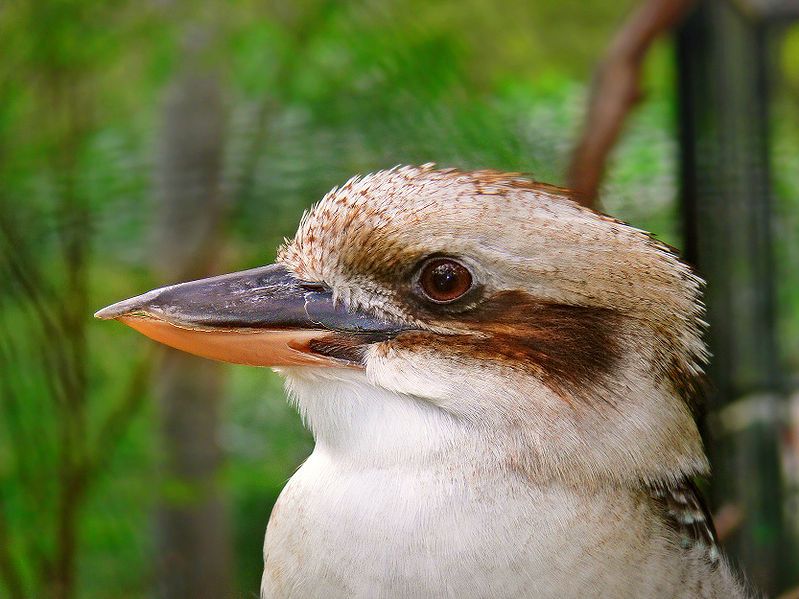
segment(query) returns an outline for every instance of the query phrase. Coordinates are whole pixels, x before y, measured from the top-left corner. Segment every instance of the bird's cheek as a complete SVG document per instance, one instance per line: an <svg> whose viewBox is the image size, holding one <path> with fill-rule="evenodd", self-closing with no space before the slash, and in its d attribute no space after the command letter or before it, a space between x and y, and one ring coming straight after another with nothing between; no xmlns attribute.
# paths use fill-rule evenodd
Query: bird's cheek
<svg viewBox="0 0 799 599"><path fill-rule="evenodd" d="M409 348L404 344L389 341L370 346L365 354L363 362L369 382L374 385L396 393L417 397L446 409L454 406L470 395L469 390L474 388L476 381L471 380L471 374L468 369L442 355L427 351L423 347Z"/></svg>

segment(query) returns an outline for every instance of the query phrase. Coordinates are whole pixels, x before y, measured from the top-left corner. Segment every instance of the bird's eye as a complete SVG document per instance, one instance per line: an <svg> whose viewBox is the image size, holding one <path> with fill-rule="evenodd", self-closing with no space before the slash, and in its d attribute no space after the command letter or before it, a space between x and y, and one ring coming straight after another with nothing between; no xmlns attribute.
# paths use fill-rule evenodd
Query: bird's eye
<svg viewBox="0 0 799 599"><path fill-rule="evenodd" d="M423 265L419 278L419 284L424 295L431 301L442 304L453 302L470 290L472 286L472 276L470 272L465 266L450 258L434 258Z"/></svg>

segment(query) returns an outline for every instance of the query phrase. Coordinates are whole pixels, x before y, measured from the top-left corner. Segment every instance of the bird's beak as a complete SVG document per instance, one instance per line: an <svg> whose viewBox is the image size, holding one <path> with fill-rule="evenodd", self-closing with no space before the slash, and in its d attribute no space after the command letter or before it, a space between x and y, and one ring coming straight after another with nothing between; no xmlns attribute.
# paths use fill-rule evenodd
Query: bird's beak
<svg viewBox="0 0 799 599"><path fill-rule="evenodd" d="M166 345L197 355L226 362L262 366L301 365L357 365L363 348L371 343L388 339L400 332L402 326L363 313L350 312L334 301L331 291L324 286L300 281L282 266L278 264L160 288L106 307L95 314L97 318L119 320L149 337Z"/></svg>

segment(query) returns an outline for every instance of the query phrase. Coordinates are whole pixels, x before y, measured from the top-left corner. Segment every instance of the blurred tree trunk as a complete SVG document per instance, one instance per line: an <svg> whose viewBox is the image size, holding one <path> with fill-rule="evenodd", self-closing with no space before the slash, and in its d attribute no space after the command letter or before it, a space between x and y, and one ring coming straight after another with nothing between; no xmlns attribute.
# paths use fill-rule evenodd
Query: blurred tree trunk
<svg viewBox="0 0 799 599"><path fill-rule="evenodd" d="M769 152L769 78L772 68L766 24L741 12L731 3L705 0L679 30L677 38L679 89L682 207L687 257L707 280L706 300L710 327L709 343L713 356L709 371L713 386L709 452L713 466L712 493L716 504L733 503L743 514L742 524L725 543L731 556L740 563L751 580L770 596L797 582L796 540L786 523L782 493L780 453L781 419L785 404L775 330L775 294Z"/></svg>
<svg viewBox="0 0 799 599"><path fill-rule="evenodd" d="M165 458L165 484L158 516L159 550L158 565L162 595L169 599L225 598L232 595L231 568L231 539L227 507L218 487L222 457L219 445L219 415L222 396L222 372L219 365L173 350L166 350L156 374L155 393L161 409ZM163 128L157 173L158 217L153 267L164 283L205 277L214 271L221 244L224 200L221 188L225 119L219 79L204 63L209 45L209 36L205 30L190 32L183 67L168 91L163 117Z"/></svg>

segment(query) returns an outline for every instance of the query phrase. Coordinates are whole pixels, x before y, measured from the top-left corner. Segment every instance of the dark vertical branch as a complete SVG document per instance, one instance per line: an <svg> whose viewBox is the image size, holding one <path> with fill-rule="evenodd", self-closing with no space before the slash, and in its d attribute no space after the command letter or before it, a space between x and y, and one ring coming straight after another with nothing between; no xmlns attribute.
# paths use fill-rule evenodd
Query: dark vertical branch
<svg viewBox="0 0 799 599"><path fill-rule="evenodd" d="M11 537L8 526L4 502L0 496L0 580L9 594L10 599L25 599L25 595L24 586L21 575L11 551Z"/></svg>
<svg viewBox="0 0 799 599"><path fill-rule="evenodd" d="M681 20L697 0L644 0L619 30L597 70L591 90L586 118L581 135L573 152L567 175L567 185L576 192L584 205L596 207L598 193L608 157L616 142L628 115L642 97L641 80L644 60L653 42L661 35L669 31Z"/></svg>
<svg viewBox="0 0 799 599"><path fill-rule="evenodd" d="M159 568L164 596L170 599L232 597L230 532L226 507L217 485L222 457L218 441L220 404L222 395L222 371L218 365L172 350L166 350L156 373L155 391L161 410L165 456L166 492L159 509ZM220 250L224 201L220 183L222 167L225 122L220 85L217 75L205 65L210 44L208 31L196 30L189 36L183 69L169 90L164 111L160 159L157 172L158 220L154 267L165 282L198 278L213 273Z"/></svg>
<svg viewBox="0 0 799 599"><path fill-rule="evenodd" d="M796 578L796 558L791 550L790 533L784 526L779 451L780 427L779 416L783 401L774 326L774 285L771 230L771 199L768 152L768 57L764 24L746 19L728 3L704 1L677 35L682 195L682 206L687 255L708 281L706 296L713 360L709 371L715 388L711 426L713 440L709 448L714 469L713 494L717 503L730 501L742 509L744 520L727 544L733 557L740 561L752 580L771 596Z"/></svg>
<svg viewBox="0 0 799 599"><path fill-rule="evenodd" d="M65 367L58 370L57 387L62 390L62 400L58 404L59 438L58 499L56 545L54 564L54 593L57 598L68 599L76 595L76 561L81 511L87 498L87 473L89 450L87 424L89 417L88 379L89 365L86 327L89 320L88 283L88 267L92 231L87 199L77 189L78 160L91 126L92 104L84 90L88 82L83 73L74 68L49 70L44 91L47 105L60 107L54 114L53 131L57 137L57 144L51 159L51 167L58 185L57 213L59 217L60 256L63 264L64 283L54 308L63 329L62 345Z"/></svg>
<svg viewBox="0 0 799 599"><path fill-rule="evenodd" d="M13 485L3 486L0 529L0 576L6 592L15 596L71 599L78 594L76 571L79 559L81 516L89 495L90 483L101 475L99 465L106 462L140 403L141 393L132 384L107 422L100 425L101 456L93 453L97 449L93 444L89 376L91 365L86 327L91 321L89 302L89 268L93 233L89 201L79 185L80 159L95 123L93 69L67 52L55 62L46 54L51 35L60 39L82 13L83 3L71 3L54 10L44 2L21 8L18 16L27 23L33 50L26 57L26 92L30 97L30 117L36 126L19 126L25 133L23 148L43 150L44 160L35 167L36 176L53 182L53 193L28 204L26 198L6 197L7 189L0 189L0 301L12 310L1 324L13 323L0 336L0 414L14 441L9 444ZM21 503L35 507L37 511L13 511ZM3 175L15 173L0 163ZM0 142L5 155L11 146ZM53 214L54 224L42 217Z"/></svg>

